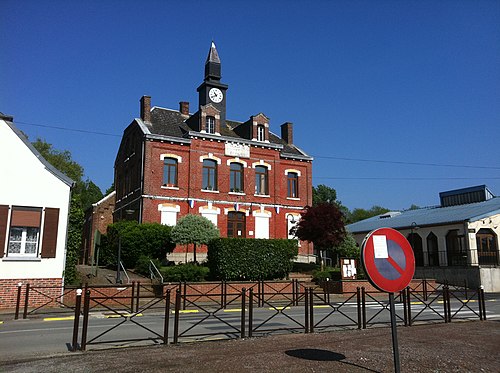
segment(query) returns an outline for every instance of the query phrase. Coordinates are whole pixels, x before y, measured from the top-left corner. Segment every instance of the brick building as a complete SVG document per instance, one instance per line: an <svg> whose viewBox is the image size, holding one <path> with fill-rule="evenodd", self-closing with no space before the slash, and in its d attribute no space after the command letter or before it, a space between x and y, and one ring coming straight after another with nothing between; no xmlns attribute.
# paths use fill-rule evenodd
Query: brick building
<svg viewBox="0 0 500 373"><path fill-rule="evenodd" d="M115 205L115 199L116 193L114 190L113 192L104 197L99 201L95 203L85 211L85 218L82 235L82 248L80 258L80 263L87 264L93 264L97 259L97 248L100 243L100 236L107 233L107 226L113 223L113 213Z"/></svg>
<svg viewBox="0 0 500 373"><path fill-rule="evenodd" d="M180 217L189 213L202 215L212 221L219 229L222 237L272 238L292 238L289 234L290 228L297 222L304 207L312 204L312 158L293 144L293 123L281 124L281 137L270 132L270 119L262 113L251 116L246 122L226 120L226 97L228 85L221 83L221 64L215 45L212 43L205 65L205 78L198 88L199 100L196 112L190 113L188 102L180 102L178 111L151 105L151 97L143 96L140 101L141 117L136 119L125 129L115 163L116 202L114 220L133 218L140 222L159 222L173 226ZM299 242L299 261L315 261L312 245L306 242ZM169 258L176 261L184 260L185 248L178 247Z"/></svg>

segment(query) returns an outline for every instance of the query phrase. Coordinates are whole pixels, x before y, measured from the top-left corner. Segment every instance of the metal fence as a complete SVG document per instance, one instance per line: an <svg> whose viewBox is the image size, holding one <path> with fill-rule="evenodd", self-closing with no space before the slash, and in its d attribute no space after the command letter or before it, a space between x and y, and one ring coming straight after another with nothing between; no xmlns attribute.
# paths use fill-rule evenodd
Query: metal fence
<svg viewBox="0 0 500 373"><path fill-rule="evenodd" d="M297 281L287 286L249 281L242 289L243 283L222 283L206 286L205 291L189 289L189 284L176 284L156 291L136 283L125 293L103 295L101 290L86 288L82 308L81 294L76 300L72 350L83 349L96 345L123 344L129 342L142 342L158 344L179 343L218 338L230 339L262 336L279 333L308 333L347 328L363 329L381 325L390 325L389 303L385 293L367 292L363 286L344 296L325 294L317 288L301 286ZM459 319L486 319L486 313L484 293L482 289L477 290L452 288L446 285L436 287L423 283L411 289L406 288L396 296L396 318L400 325L411 326L417 323L448 322ZM101 328L91 324L95 321L89 316L98 309L116 319L113 325ZM83 324L79 335L80 314L83 314ZM143 315L150 315L149 321L140 320ZM134 333L124 326L134 325ZM149 326L153 319L157 322L155 327ZM93 335L89 337L89 329L93 326Z"/></svg>

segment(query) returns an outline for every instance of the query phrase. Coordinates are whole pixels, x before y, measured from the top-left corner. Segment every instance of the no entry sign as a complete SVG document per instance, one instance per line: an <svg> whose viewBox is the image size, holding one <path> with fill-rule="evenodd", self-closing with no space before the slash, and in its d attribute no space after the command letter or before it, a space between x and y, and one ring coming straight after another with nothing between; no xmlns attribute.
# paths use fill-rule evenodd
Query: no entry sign
<svg viewBox="0 0 500 373"><path fill-rule="evenodd" d="M415 270L415 260L413 250L407 239L399 232L391 228L380 228L368 234L365 238L362 245L361 257L364 268L370 282L377 288L382 291L391 293L400 291L407 287L413 277Z"/></svg>

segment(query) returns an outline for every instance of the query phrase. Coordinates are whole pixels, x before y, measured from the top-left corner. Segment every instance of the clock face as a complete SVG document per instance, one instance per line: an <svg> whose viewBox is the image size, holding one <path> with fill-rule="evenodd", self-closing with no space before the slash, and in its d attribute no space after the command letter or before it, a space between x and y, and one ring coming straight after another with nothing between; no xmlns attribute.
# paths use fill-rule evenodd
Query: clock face
<svg viewBox="0 0 500 373"><path fill-rule="evenodd" d="M223 94L221 90L217 88L211 88L209 92L209 99L215 103L220 103L223 99Z"/></svg>

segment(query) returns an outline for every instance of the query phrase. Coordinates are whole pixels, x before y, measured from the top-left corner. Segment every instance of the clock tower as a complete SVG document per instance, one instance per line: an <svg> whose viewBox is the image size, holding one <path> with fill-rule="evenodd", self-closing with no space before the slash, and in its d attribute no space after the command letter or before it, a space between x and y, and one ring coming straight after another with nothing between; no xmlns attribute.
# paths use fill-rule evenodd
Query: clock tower
<svg viewBox="0 0 500 373"><path fill-rule="evenodd" d="M221 64L216 47L214 42L212 42L205 64L205 75L203 83L199 86L197 90L199 93L199 107L209 104L213 105L216 109L220 111L220 125L225 124L226 114L226 92L229 86L220 82L221 76Z"/></svg>

